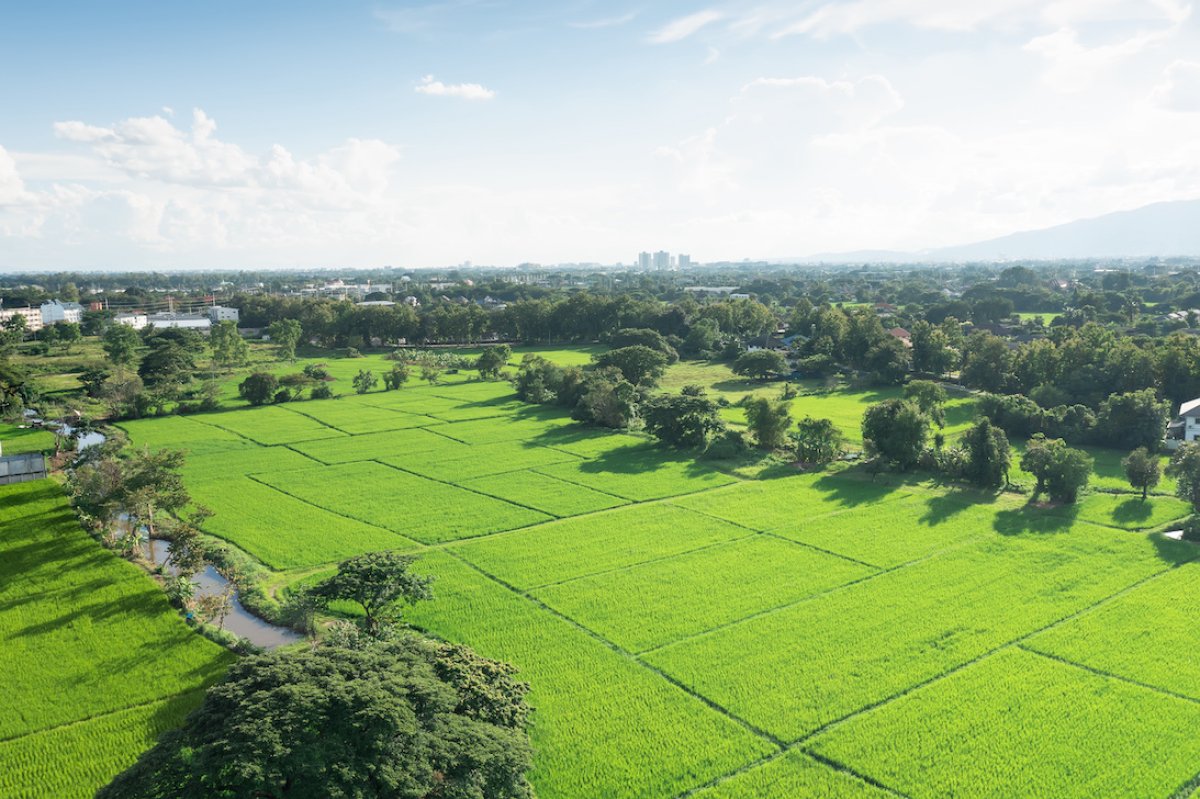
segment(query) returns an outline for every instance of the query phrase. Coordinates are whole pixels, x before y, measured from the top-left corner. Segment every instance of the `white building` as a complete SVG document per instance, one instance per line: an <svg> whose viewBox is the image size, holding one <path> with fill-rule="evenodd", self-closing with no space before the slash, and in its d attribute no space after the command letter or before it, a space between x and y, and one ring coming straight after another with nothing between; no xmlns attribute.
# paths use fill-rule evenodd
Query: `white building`
<svg viewBox="0 0 1200 799"><path fill-rule="evenodd" d="M685 269L690 268L692 264L690 255L684 254L679 254L677 257L677 265L679 269Z"/></svg>
<svg viewBox="0 0 1200 799"><path fill-rule="evenodd" d="M729 298L732 300L750 300L750 294L746 293L740 293L734 292L729 294Z"/></svg>
<svg viewBox="0 0 1200 799"><path fill-rule="evenodd" d="M651 254L648 252L640 252L637 259L638 268L641 270L646 271L651 268Z"/></svg>
<svg viewBox="0 0 1200 799"><path fill-rule="evenodd" d="M120 313L115 316L115 322L124 325L131 327L136 330L140 330L146 327L148 323L148 319L147 315L138 313Z"/></svg>
<svg viewBox="0 0 1200 799"><path fill-rule="evenodd" d="M1169 424L1164 442L1168 450L1177 450L1183 443L1196 441L1200 436L1200 398L1182 403L1179 413Z"/></svg>
<svg viewBox="0 0 1200 799"><path fill-rule="evenodd" d="M43 325L57 324L61 322L80 323L82 319L82 306L78 303L64 303L54 300L39 306Z"/></svg>
<svg viewBox="0 0 1200 799"><path fill-rule="evenodd" d="M26 307L21 307L17 308L0 308L0 326L14 316L21 316L25 318L27 332L33 333L41 330L43 326L43 319L41 313L40 308Z"/></svg>
<svg viewBox="0 0 1200 799"><path fill-rule="evenodd" d="M208 317L212 324L215 324L222 321L231 321L237 323L239 320L239 310L235 308L220 306L212 306L207 309Z"/></svg>
<svg viewBox="0 0 1200 799"><path fill-rule="evenodd" d="M656 271L666 271L670 269L670 254L666 251L657 251L653 257L653 266Z"/></svg>
<svg viewBox="0 0 1200 799"><path fill-rule="evenodd" d="M162 312L146 316L147 323L159 328L187 328L208 332L212 326L212 320L207 316L192 314Z"/></svg>

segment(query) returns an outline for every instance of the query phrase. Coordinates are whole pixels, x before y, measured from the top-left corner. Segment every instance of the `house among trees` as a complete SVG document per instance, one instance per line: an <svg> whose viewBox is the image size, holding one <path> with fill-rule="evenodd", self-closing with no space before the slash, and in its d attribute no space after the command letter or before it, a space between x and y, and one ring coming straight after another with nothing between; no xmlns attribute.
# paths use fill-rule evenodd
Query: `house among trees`
<svg viewBox="0 0 1200 799"><path fill-rule="evenodd" d="M1165 443L1167 449L1172 450L1178 449L1183 443L1192 442L1200 438L1200 397L1183 403L1177 415L1168 425Z"/></svg>
<svg viewBox="0 0 1200 799"><path fill-rule="evenodd" d="M900 327L893 327L887 331L888 334L901 341L903 345L910 348L912 347L911 334L907 329Z"/></svg>

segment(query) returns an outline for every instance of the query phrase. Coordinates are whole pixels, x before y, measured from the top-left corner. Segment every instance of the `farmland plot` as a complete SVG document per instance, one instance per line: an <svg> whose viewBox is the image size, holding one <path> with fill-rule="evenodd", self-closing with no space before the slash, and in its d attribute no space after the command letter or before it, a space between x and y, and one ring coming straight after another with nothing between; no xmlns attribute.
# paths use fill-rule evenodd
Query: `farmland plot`
<svg viewBox="0 0 1200 799"><path fill-rule="evenodd" d="M187 456L182 473L189 486L194 482L217 481L240 475L247 475L268 471L284 471L300 468L312 468L317 462L294 450L281 446L266 447L246 442L226 450Z"/></svg>
<svg viewBox="0 0 1200 799"><path fill-rule="evenodd" d="M641 501L674 496L733 483L735 479L701 464L689 457L669 453L650 442L618 449L593 459L563 463L535 469L540 473L632 500Z"/></svg>
<svg viewBox="0 0 1200 799"><path fill-rule="evenodd" d="M257 479L286 493L332 512L385 528L425 543L453 540L531 525L549 518L546 514L395 469L378 463L366 462L258 475Z"/></svg>
<svg viewBox="0 0 1200 799"><path fill-rule="evenodd" d="M203 455L253 445L242 437L224 429L197 421L190 417L170 416L159 418L125 421L116 425L127 433L132 443L138 447L147 447L153 451L166 448L184 450L191 455Z"/></svg>
<svg viewBox="0 0 1200 799"><path fill-rule="evenodd" d="M449 453L438 450L406 453L402 455L377 458L380 462L442 481L458 483L473 478L564 462L580 460L575 456L549 448L518 442L500 442L496 443L465 447Z"/></svg>
<svg viewBox="0 0 1200 799"><path fill-rule="evenodd" d="M589 516L563 520L456 546L456 551L483 570L519 587L530 588L685 552L712 544L752 535L753 531L663 503L620 508Z"/></svg>
<svg viewBox="0 0 1200 799"><path fill-rule="evenodd" d="M288 447L318 461L328 464L336 464L367 460L404 454L436 451L447 457L467 451L469 446L424 428L414 428L393 431L295 443Z"/></svg>
<svg viewBox="0 0 1200 799"><path fill-rule="evenodd" d="M773 607L777 607L874 573L869 567L770 536L758 535L656 561L533 590L534 596L632 652L659 646L687 635L693 635Z"/></svg>
<svg viewBox="0 0 1200 799"><path fill-rule="evenodd" d="M352 435L425 426L438 423L432 416L361 404L353 404L339 400L296 403L278 406L286 410L312 419L322 424Z"/></svg>
<svg viewBox="0 0 1200 799"><path fill-rule="evenodd" d="M389 530L329 512L244 476L234 476L223 480L195 482L189 486L194 500L214 511L214 515L202 524L205 531L229 541L274 569L291 569L328 563L366 552L390 550L412 550L418 546L414 541Z"/></svg>
<svg viewBox="0 0 1200 799"><path fill-rule="evenodd" d="M453 641L467 642L484 655L514 663L520 670L518 676L532 684L528 700L535 709L532 739L537 752L531 777L541 799L578 799L585 796L624 799L672 795L752 761L774 750L773 746L638 663L619 654L565 620L524 599L444 553L429 553L419 561L420 568L435 575L434 600L415 607L409 614L415 623Z"/></svg>
<svg viewBox="0 0 1200 799"><path fill-rule="evenodd" d="M1054 797L1058 799L1170 796L1195 775L1200 757L1200 740L1193 734L1200 722L1200 705L1044 658L1018 649L1008 649L836 727L814 740L814 751L848 765L909 796L937 798L994 796L999 797Z"/></svg>
<svg viewBox="0 0 1200 799"><path fill-rule="evenodd" d="M520 471L506 474L493 475L461 481L463 487L548 513L557 517L565 517L602 510L626 504L627 500L530 471Z"/></svg>
<svg viewBox="0 0 1200 799"><path fill-rule="evenodd" d="M806 754L796 750L791 750L764 764L753 767L719 784L695 793L696 799L778 799L782 797L811 797L815 799L893 799L894 794L871 785L844 772L836 771L818 762Z"/></svg>
<svg viewBox="0 0 1200 799"><path fill-rule="evenodd" d="M277 405L216 414L207 414L190 418L218 428L223 429L264 445L285 444L316 439L340 437L345 434L304 415L290 412Z"/></svg>
<svg viewBox="0 0 1200 799"><path fill-rule="evenodd" d="M461 422L441 428L440 432L468 444L482 444L512 441L523 441L540 444L539 437L551 435L555 429L575 424L570 418L554 410L534 410L520 415L511 415L503 419L483 419Z"/></svg>
<svg viewBox="0 0 1200 799"><path fill-rule="evenodd" d="M1191 556L1184 545L1173 547L1125 533L1078 523L1067 532L1051 535L1037 533L990 538L750 620L650 652L644 658L733 712L785 740L795 740L847 714L881 700L1081 610Z"/></svg>
<svg viewBox="0 0 1200 799"><path fill-rule="evenodd" d="M1144 584L1086 613L1031 638L1024 646L1095 669L1200 700L1200 635L1200 565L1188 564Z"/></svg>
<svg viewBox="0 0 1200 799"><path fill-rule="evenodd" d="M1144 501L1137 496L1103 493L1096 493L1084 497L1074 505L1063 505L1046 509L1049 514L1065 515L1085 521L1131 530L1144 530L1162 526L1171 521L1182 519L1191 513L1190 504L1173 497L1151 497Z"/></svg>

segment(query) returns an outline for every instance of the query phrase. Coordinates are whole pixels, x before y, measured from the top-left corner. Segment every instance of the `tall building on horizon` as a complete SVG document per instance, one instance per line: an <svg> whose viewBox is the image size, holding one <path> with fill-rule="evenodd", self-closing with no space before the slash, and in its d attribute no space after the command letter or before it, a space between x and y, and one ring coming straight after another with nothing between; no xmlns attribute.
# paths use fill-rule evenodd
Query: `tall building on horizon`
<svg viewBox="0 0 1200 799"><path fill-rule="evenodd" d="M677 257L677 269L684 269L689 268L692 264L690 255L680 253Z"/></svg>
<svg viewBox="0 0 1200 799"><path fill-rule="evenodd" d="M651 253L642 251L638 254L637 263L639 269L648 271L651 267Z"/></svg>
<svg viewBox="0 0 1200 799"><path fill-rule="evenodd" d="M653 260L653 266L656 271L668 271L670 268L670 254L666 251L658 251L654 253Z"/></svg>

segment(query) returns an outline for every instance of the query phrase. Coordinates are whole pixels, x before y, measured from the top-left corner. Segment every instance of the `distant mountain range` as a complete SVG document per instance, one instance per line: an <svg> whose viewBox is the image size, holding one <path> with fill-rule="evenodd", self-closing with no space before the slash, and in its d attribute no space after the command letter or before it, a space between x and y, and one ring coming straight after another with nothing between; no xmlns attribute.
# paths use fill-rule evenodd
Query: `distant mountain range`
<svg viewBox="0 0 1200 799"><path fill-rule="evenodd" d="M981 242L914 252L875 250L821 254L794 259L771 259L778 262L811 263L893 262L898 263L1021 260L1052 260L1082 258L1128 258L1162 256L1200 256L1200 200L1159 203L1037 230L1020 232Z"/></svg>

